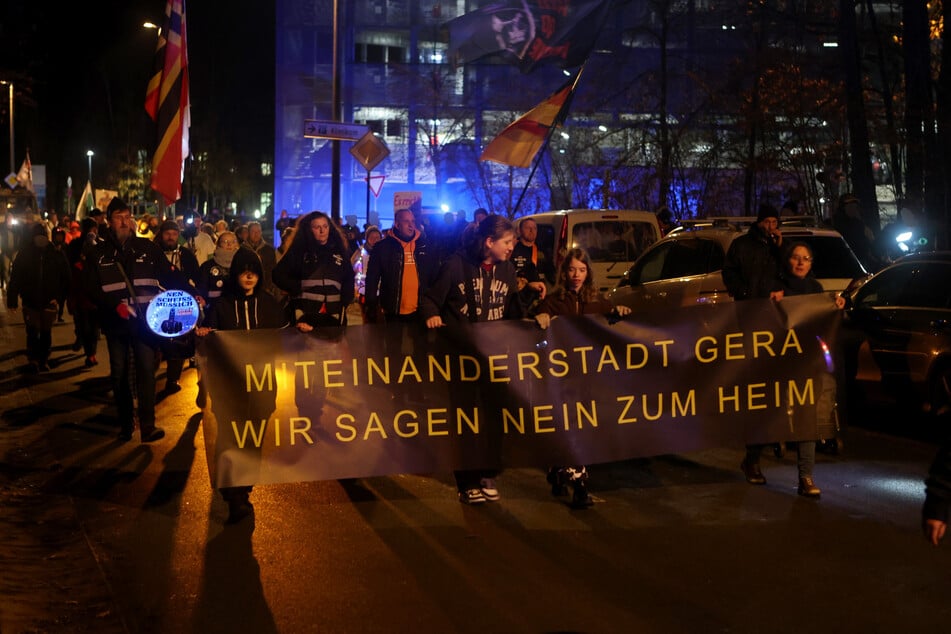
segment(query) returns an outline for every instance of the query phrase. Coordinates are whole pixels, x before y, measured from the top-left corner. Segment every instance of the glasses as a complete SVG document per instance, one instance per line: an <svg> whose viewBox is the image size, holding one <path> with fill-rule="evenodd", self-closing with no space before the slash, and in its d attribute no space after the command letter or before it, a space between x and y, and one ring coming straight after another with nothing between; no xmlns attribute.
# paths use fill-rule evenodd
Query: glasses
<svg viewBox="0 0 951 634"><path fill-rule="evenodd" d="M795 255L797 256L791 256L790 259L791 260L798 262L810 262L814 259L810 256L801 256Z"/></svg>

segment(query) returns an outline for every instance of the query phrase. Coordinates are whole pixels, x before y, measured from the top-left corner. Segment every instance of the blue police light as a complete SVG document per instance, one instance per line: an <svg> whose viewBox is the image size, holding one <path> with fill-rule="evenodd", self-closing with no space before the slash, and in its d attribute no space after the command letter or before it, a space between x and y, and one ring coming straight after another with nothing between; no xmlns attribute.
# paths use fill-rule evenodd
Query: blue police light
<svg viewBox="0 0 951 634"><path fill-rule="evenodd" d="M193 330L198 322L200 313L198 304L194 297L184 291L178 290L168 290L159 294L150 302L146 311L146 322L150 330L155 334L164 338L172 338L181 336Z"/></svg>

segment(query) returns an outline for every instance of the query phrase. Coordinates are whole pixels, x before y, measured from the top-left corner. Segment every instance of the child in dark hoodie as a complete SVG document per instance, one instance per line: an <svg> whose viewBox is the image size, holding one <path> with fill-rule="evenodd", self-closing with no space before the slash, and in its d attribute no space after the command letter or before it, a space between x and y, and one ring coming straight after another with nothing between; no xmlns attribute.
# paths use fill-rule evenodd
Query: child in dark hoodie
<svg viewBox="0 0 951 634"><path fill-rule="evenodd" d="M259 256L252 250L240 247L233 257L224 293L212 306L201 327L195 330L199 337L207 336L212 330L249 330L261 328L281 328L287 326L287 319L283 309L277 300L263 289L263 267ZM219 456L226 450L234 447L233 436L230 432L232 420L241 423L247 420L256 421L268 418L275 408L276 391L264 391L249 393L238 392L225 394L224 383L228 377L216 377L222 382L215 400L217 378L210 375L212 399L212 407L219 425L216 452ZM252 486L222 487L221 494L229 506L228 523L235 523L254 512L249 499Z"/></svg>

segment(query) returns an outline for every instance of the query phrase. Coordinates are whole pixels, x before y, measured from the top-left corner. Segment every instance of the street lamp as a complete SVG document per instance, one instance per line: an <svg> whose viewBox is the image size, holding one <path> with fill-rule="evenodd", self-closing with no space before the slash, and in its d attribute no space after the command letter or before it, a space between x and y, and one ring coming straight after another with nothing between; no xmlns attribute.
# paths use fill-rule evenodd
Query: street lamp
<svg viewBox="0 0 951 634"><path fill-rule="evenodd" d="M12 81L0 80L0 85L8 85L9 101L9 151L10 167L11 173L15 173L14 138L14 85Z"/></svg>
<svg viewBox="0 0 951 634"><path fill-rule="evenodd" d="M91 150L87 150L86 154L88 161L88 173L89 175L88 178L91 185L92 173L92 157L94 156L94 152Z"/></svg>

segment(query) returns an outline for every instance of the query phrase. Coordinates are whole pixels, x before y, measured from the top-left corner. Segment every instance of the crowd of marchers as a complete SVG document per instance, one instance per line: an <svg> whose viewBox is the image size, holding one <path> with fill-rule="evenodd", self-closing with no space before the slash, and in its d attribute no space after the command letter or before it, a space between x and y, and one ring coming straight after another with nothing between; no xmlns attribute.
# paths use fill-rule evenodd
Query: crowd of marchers
<svg viewBox="0 0 951 634"><path fill-rule="evenodd" d="M189 222L180 219L135 218L126 202L116 197L104 211L94 210L81 220L36 221L21 228L13 241L4 235L4 256L9 263L0 278L6 289L6 308L23 312L27 374L50 370L53 325L64 320L64 308L72 317L76 352L82 351L86 368L96 366L100 338L105 339L120 442L131 441L137 427L141 442L157 442L166 435L155 419L156 396L178 393L185 364L194 365L196 345L215 330L294 327L304 337L321 329L347 327L351 304L356 302L365 323L391 323L385 345L397 350L417 336L409 331L501 319L534 319L542 330L560 315L609 314L624 316L631 309L613 306L599 291L585 250L571 249L556 266L536 245L537 226L529 216L515 224L507 218L477 209L471 221L449 214L442 226L424 227L411 209L396 209L392 228L342 226L327 214L317 210L292 219L284 211L276 224L281 247L266 242L261 223ZM736 301L823 292L811 272L814 255L804 243L784 244L777 211L765 204L747 234L731 243L722 277ZM202 312L196 328L177 337L161 337L150 331L144 317L150 302L165 290L181 290L192 296ZM948 478L941 453L930 478L924 523L927 537L937 544L947 521ZM585 465L549 465L547 478L554 496L570 496L570 507L580 509L592 506ZM470 506L500 500L497 470L481 469L454 472L459 501ZM275 409L275 395L265 392L220 404L222 416L267 418ZM799 495L817 500L822 493L814 481L815 442L798 442ZM229 508L228 523L236 523L253 514L249 487L229 487L220 491ZM759 458L763 447L750 445L740 467L750 485L766 484ZM320 400L302 385L296 390L298 408L303 412ZM835 383L829 380L820 395L820 409L833 406ZM205 407L207 380L198 368L196 407ZM162 391L156 389L160 366L166 366Z"/></svg>

